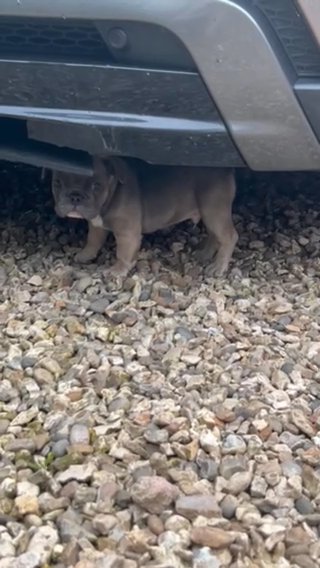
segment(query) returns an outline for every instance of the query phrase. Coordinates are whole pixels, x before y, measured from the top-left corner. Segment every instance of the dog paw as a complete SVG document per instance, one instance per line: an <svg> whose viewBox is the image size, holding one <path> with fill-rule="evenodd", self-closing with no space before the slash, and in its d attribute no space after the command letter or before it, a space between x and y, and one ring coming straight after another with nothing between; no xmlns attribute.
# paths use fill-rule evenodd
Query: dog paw
<svg viewBox="0 0 320 568"><path fill-rule="evenodd" d="M116 263L115 264L109 267L103 271L103 275L105 280L107 281L112 280L118 280L122 279L126 277L129 271L123 266Z"/></svg>
<svg viewBox="0 0 320 568"><path fill-rule="evenodd" d="M115 264L103 271L103 278L108 290L110 291L121 290L124 282L130 270L131 269L123 265L123 263L117 262Z"/></svg>
<svg viewBox="0 0 320 568"><path fill-rule="evenodd" d="M208 261L212 261L213 258L217 252L218 248L217 244L214 240L209 237L207 237L200 245L200 246L196 252L196 259L201 263L207 263Z"/></svg>
<svg viewBox="0 0 320 568"><path fill-rule="evenodd" d="M75 255L75 261L81 263L88 263L94 260L98 256L91 251L87 251L84 249Z"/></svg>
<svg viewBox="0 0 320 568"><path fill-rule="evenodd" d="M131 270L131 266L126 265L122 262L121 261L117 261L109 268L109 273L111 276L125 278Z"/></svg>
<svg viewBox="0 0 320 568"><path fill-rule="evenodd" d="M211 251L206 248L201 248L203 249L199 249L196 253L196 259L199 263L203 264L206 263L211 260L214 254L215 253Z"/></svg>
<svg viewBox="0 0 320 568"><path fill-rule="evenodd" d="M229 266L229 262L224 259L215 258L215 259L209 268L209 269L210 276L217 277L215 278L220 278L224 277L227 271Z"/></svg>
<svg viewBox="0 0 320 568"><path fill-rule="evenodd" d="M215 247L211 245L207 244L199 248L196 252L196 258L198 262L202 263L206 263L210 261L212 261L213 258L216 253L216 247Z"/></svg>

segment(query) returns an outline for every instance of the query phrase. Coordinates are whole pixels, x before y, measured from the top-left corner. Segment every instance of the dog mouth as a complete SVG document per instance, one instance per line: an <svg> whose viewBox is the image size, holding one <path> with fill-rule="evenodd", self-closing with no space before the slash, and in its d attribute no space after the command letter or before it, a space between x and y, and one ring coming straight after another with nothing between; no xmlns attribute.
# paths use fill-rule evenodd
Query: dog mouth
<svg viewBox="0 0 320 568"><path fill-rule="evenodd" d="M83 216L77 211L73 211L69 212L66 216L69 218L79 219L83 219Z"/></svg>
<svg viewBox="0 0 320 568"><path fill-rule="evenodd" d="M62 218L84 219L84 217L79 211L75 209L71 209L63 207L62 207L58 205L55 207L55 211L58 216Z"/></svg>
<svg viewBox="0 0 320 568"><path fill-rule="evenodd" d="M90 221L91 219L96 217L98 213L94 208L87 208L80 205L74 206L73 204L69 204L57 203L55 207L56 214L60 217L74 219Z"/></svg>

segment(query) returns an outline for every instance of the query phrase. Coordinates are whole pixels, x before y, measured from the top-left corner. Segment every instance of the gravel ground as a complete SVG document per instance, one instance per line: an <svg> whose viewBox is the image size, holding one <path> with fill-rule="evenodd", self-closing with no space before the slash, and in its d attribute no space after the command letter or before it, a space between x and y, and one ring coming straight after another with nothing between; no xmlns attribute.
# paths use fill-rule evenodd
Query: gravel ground
<svg viewBox="0 0 320 568"><path fill-rule="evenodd" d="M319 290L320 258L319 177L311 175L241 176L234 217L241 237L228 277L217 282L193 260L192 253L201 236L201 229L185 224L167 234L157 234L145 240L138 267L120 289L104 278L104 268L114 253L113 241L96 263L82 268L72 261L86 230L82 223L55 219L49 191L36 169L0 164L2 183L0 293L0 568L68 567L85 568L186 568L318 568L320 560L320 307Z"/></svg>

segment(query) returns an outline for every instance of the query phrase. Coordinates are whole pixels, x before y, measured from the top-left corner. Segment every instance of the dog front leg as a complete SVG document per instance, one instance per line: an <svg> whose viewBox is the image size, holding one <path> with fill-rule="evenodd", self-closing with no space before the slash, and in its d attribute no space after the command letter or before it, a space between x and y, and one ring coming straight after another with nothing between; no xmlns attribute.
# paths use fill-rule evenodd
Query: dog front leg
<svg viewBox="0 0 320 568"><path fill-rule="evenodd" d="M136 263L137 257L141 244L142 236L140 232L128 232L124 233L122 232L116 233L116 231L114 235L116 242L116 260L115 264L111 268L111 273L118 276L126 276Z"/></svg>
<svg viewBox="0 0 320 568"><path fill-rule="evenodd" d="M99 227L94 226L89 222L87 241L85 246L75 257L76 262L85 263L90 262L96 258L104 243L108 232L106 229Z"/></svg>

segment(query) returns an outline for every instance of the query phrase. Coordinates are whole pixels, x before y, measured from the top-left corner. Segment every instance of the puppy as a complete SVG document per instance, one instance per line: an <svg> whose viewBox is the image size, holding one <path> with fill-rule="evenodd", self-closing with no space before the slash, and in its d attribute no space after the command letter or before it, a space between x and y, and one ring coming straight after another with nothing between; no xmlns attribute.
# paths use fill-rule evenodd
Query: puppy
<svg viewBox="0 0 320 568"><path fill-rule="evenodd" d="M202 220L208 232L206 244L200 254L201 261L208 261L214 257L214 272L217 277L223 275L227 269L239 236L232 221L232 206L236 191L234 176L232 170L189 167L163 167L145 165L136 172L125 159L111 158L105 161L94 158L94 177L87 177L55 171L52 177L52 187L56 212L59 216L86 219L89 224L87 243L82 251L77 254L76 260L80 262L89 262L95 258L103 245L109 230L113 233L116 241L116 262L111 271L124 276L134 266L141 243L142 235L164 229L191 218L196 223Z"/></svg>

